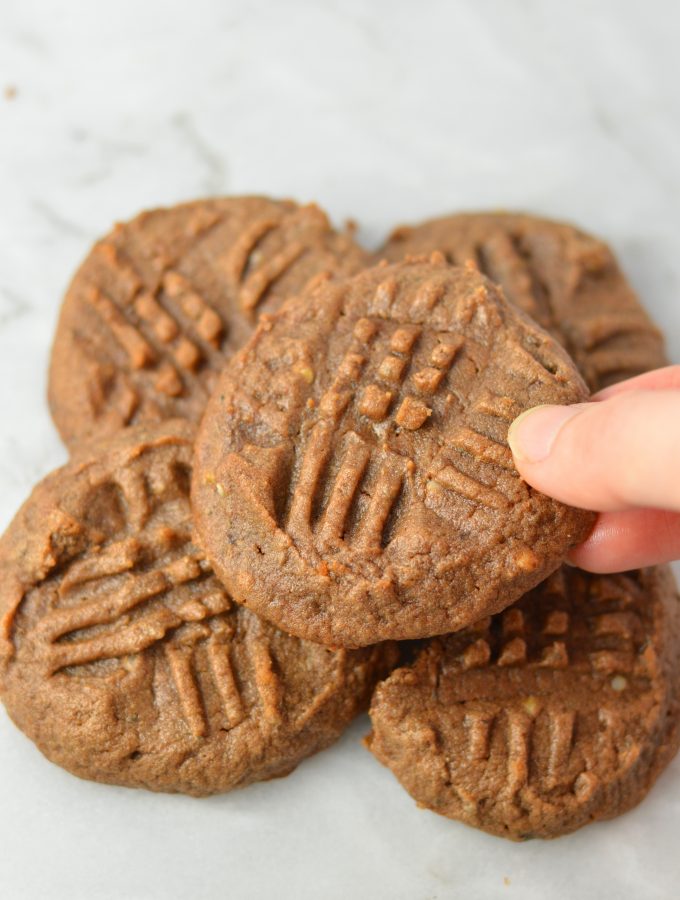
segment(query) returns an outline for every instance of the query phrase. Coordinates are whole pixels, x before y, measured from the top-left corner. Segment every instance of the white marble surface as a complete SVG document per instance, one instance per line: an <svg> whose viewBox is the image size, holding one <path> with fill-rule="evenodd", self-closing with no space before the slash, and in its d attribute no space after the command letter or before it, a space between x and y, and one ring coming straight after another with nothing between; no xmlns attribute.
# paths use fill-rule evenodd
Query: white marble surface
<svg viewBox="0 0 680 900"><path fill-rule="evenodd" d="M212 193L260 192L321 201L338 221L356 216L366 241L375 245L393 223L460 208L519 207L572 219L612 240L630 277L669 336L672 357L680 362L680 62L677 52L680 6L672 0L544 0L475 0L415 3L354 0L275 2L92 0L0 0L0 526L4 526L38 477L66 459L47 414L44 395L49 345L61 294L93 238L141 208ZM0 712L0 896L4 899L131 900L228 897L348 898L665 898L679 895L680 759L664 775L648 800L634 812L556 842L512 846L421 811L358 743L368 724L361 720L336 747L306 763L289 779L203 802L86 784L49 765Z"/></svg>

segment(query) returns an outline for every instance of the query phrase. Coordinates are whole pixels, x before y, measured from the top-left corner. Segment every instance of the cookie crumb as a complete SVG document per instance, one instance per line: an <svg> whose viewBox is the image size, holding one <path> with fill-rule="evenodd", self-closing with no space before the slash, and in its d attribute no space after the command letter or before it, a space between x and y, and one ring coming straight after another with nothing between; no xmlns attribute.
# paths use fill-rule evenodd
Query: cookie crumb
<svg viewBox="0 0 680 900"><path fill-rule="evenodd" d="M359 409L360 413L377 422L382 421L387 415L393 396L392 391L384 391L374 384L370 384L364 390L359 405Z"/></svg>
<svg viewBox="0 0 680 900"><path fill-rule="evenodd" d="M308 384L312 384L314 380L314 372L312 368L308 366L300 366L295 370L298 375L300 375Z"/></svg>
<svg viewBox="0 0 680 900"><path fill-rule="evenodd" d="M540 564L540 560L530 548L524 547L518 551L514 558L514 562L517 569L522 572L532 572L536 570Z"/></svg>
<svg viewBox="0 0 680 900"><path fill-rule="evenodd" d="M4 99L10 102L16 99L18 92L16 86L10 84L5 87L4 92Z"/></svg>
<svg viewBox="0 0 680 900"><path fill-rule="evenodd" d="M398 425L412 431L418 430L427 420L432 414L432 410L420 401L414 398L407 396L403 401L394 419Z"/></svg>
<svg viewBox="0 0 680 900"><path fill-rule="evenodd" d="M530 695L524 700L523 705L526 712L533 718L537 715L540 710L540 704L538 699L536 696Z"/></svg>

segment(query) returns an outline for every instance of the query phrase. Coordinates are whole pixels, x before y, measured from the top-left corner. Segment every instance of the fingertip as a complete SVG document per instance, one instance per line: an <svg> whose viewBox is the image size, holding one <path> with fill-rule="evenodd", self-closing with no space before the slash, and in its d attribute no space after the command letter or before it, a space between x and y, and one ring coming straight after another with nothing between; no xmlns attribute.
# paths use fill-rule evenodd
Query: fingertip
<svg viewBox="0 0 680 900"><path fill-rule="evenodd" d="M508 433L508 442L516 462L531 465L541 462L548 458L559 433L566 423L580 413L586 404L577 404L571 406L543 405L532 408L524 412L511 423Z"/></svg>

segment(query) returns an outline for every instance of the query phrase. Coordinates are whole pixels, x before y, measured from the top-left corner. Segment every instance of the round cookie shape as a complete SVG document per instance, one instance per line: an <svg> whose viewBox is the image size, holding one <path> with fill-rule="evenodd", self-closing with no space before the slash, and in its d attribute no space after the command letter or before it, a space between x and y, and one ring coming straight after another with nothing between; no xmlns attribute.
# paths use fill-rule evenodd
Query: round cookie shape
<svg viewBox="0 0 680 900"><path fill-rule="evenodd" d="M375 258L397 262L407 255L441 251L450 262L461 265L471 263L502 287L507 297L561 341L577 364L591 390L596 391L611 384L668 364L662 335L653 324L622 272L610 248L602 241L570 225L519 213L466 213L427 221L419 225L398 227Z"/></svg>
<svg viewBox="0 0 680 900"><path fill-rule="evenodd" d="M65 297L53 347L49 380L49 399L52 416L66 444L71 448L84 439L114 432L123 426L161 421L175 416L198 421L223 362L249 338L259 313L275 311L285 297L299 292L310 279L322 272L352 274L364 266L366 255L349 236L335 232L319 207L257 197L236 197L203 200L145 212L119 226L96 244L76 274Z"/></svg>
<svg viewBox="0 0 680 900"><path fill-rule="evenodd" d="M171 421L155 426L136 426L93 448L82 448L72 462L40 483L0 541L3 581L0 590L0 694L11 717L49 759L82 778L154 790L206 795L289 773L301 760L331 744L368 703L375 680L388 673L395 647L377 647L362 651L331 650L287 635L231 600L193 541L188 492L193 433L186 423Z"/></svg>
<svg viewBox="0 0 680 900"><path fill-rule="evenodd" d="M509 423L527 407L584 400L588 393L570 360L554 340L506 302L497 288L474 270L451 267L436 254L433 261L417 260L391 267L379 266L353 278L318 284L307 295L289 300L275 317L262 322L252 340L226 367L209 404L197 438L192 500L200 540L216 571L235 598L290 633L333 646L357 647L388 639L407 639L447 633L508 605L557 568L571 546L586 538L594 516L564 506L530 489L518 476L506 439Z"/></svg>
<svg viewBox="0 0 680 900"><path fill-rule="evenodd" d="M680 713L680 601L669 569L661 568L608 576L593 575L565 566L509 609L456 634L428 642L414 663L396 670L375 692L370 713L373 731L366 744L382 764L388 766L420 806L500 836L515 840L558 837L589 823L621 814L641 801L678 749Z"/></svg>

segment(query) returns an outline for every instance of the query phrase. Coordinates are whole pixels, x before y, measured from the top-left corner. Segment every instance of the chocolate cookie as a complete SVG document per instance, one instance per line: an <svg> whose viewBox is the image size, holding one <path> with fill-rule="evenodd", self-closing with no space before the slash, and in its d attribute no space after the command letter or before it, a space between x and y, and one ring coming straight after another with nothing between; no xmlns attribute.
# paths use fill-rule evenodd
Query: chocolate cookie
<svg viewBox="0 0 680 900"><path fill-rule="evenodd" d="M206 795L289 773L303 758L330 745L366 704L376 679L386 673L393 647L378 647L363 651L334 651L287 635L231 601L192 540L188 491L192 432L184 422L129 428L97 448L82 448L71 464L49 476L36 488L0 542L0 694L12 718L48 758L81 777L129 786Z"/></svg>
<svg viewBox="0 0 680 900"><path fill-rule="evenodd" d="M601 241L569 225L520 214L473 213L456 215L396 229L377 257L397 261L407 255L441 250L451 262L459 264L471 261L492 280L502 285L505 295L561 341L577 364L593 392L613 383L668 364L661 334L653 325L621 271L610 249Z"/></svg>
<svg viewBox="0 0 680 900"><path fill-rule="evenodd" d="M312 277L325 270L350 275L364 266L366 254L346 235L335 233L320 208L256 197L205 200L143 213L128 223L119 225L95 246L76 275L66 295L53 348L49 385L49 399L52 415L66 444L72 447L84 437L114 432L122 426L177 417L199 420L215 378L226 358L248 338L260 311L273 312L288 295L299 292Z"/></svg>
<svg viewBox="0 0 680 900"><path fill-rule="evenodd" d="M405 639L450 632L508 605L556 569L571 547L586 537L594 516L566 507L532 490L518 477L506 439L509 423L523 410L538 404L582 401L588 394L571 361L557 343L505 300L497 288L475 270L451 267L437 254L433 260L373 268L353 278L317 285L310 294L287 302L276 317L262 321L253 339L225 368L205 414L197 441L192 500L201 541L217 572L235 598L291 633L334 646L357 647L390 638Z"/></svg>
<svg viewBox="0 0 680 900"><path fill-rule="evenodd" d="M611 576L595 576L566 566L508 610L459 633L429 642L413 665L396 670L375 692L370 714L374 731L367 743L378 759L390 768L419 805L509 839L549 838L568 833L594 820L612 817L639 803L678 748L680 669L680 601L669 569L662 568Z"/></svg>

